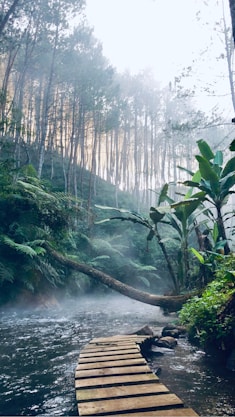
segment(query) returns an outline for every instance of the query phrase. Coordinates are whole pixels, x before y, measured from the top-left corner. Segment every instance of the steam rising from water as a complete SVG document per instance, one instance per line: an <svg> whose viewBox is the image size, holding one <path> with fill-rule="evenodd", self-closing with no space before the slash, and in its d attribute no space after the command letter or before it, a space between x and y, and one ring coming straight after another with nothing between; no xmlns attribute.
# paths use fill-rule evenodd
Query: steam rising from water
<svg viewBox="0 0 235 417"><path fill-rule="evenodd" d="M156 334L168 322L174 320L176 316L165 317L158 307L151 306L120 296L118 297L83 298L63 303L60 308L56 308L49 310L19 310L13 309L0 312L0 327L1 333L0 356L1 379L0 390L0 415L37 415L50 416L55 415L62 416L77 415L74 384L74 373L80 351L92 338L134 332L147 323ZM235 375L230 376L221 369L217 362L212 365L205 360L205 355L189 344L186 340L181 340L176 349L161 357L151 358L150 365L154 368L162 367L161 379L171 390L177 394L190 406L194 408L202 415L234 415L235 403Z"/></svg>

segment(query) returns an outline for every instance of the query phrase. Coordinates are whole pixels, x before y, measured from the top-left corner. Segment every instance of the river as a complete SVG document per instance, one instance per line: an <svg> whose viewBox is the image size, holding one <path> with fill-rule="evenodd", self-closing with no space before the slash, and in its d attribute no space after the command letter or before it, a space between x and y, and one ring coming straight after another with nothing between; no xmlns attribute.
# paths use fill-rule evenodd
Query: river
<svg viewBox="0 0 235 417"><path fill-rule="evenodd" d="M168 323L174 320L174 316L165 317L159 308L151 306L123 297L112 297L110 298L84 298L63 303L61 307L48 310L43 309L31 310L10 309L0 312L0 367L1 371L0 394L0 416L36 415L49 416L69 416L77 415L74 384L74 373L80 350L93 338L133 332L147 324L157 333ZM235 416L235 373L224 369L221 363L197 348L190 345L186 339L179 339L177 347L161 356L150 359L150 366L154 369L161 368L160 380L181 398L187 406L194 408L199 415L224 416Z"/></svg>

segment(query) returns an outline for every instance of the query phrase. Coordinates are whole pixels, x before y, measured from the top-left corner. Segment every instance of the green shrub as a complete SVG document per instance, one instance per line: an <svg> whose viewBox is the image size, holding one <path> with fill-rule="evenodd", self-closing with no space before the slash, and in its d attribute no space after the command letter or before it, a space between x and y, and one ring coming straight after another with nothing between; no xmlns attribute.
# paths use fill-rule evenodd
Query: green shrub
<svg viewBox="0 0 235 417"><path fill-rule="evenodd" d="M205 348L212 346L219 348L224 348L224 343L229 337L235 324L235 319L233 315L229 314L221 320L220 315L228 303L235 295L235 257L231 255L224 257L220 263L219 268L216 272L216 276L215 280L208 284L200 297L196 296L191 299L184 305L179 314L180 322L187 327L189 338L201 346Z"/></svg>

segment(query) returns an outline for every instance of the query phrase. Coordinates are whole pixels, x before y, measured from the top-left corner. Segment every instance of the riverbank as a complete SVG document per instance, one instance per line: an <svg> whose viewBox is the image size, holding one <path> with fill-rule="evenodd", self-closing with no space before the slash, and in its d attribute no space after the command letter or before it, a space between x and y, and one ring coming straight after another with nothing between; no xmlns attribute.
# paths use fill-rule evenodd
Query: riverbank
<svg viewBox="0 0 235 417"><path fill-rule="evenodd" d="M91 339L108 335L132 333L147 324L158 334L167 323L175 321L176 315L164 316L158 307L151 306L123 297L110 297L106 298L85 298L61 303L60 308L56 307L48 309L43 308L35 310L11 309L0 312L1 341L0 350L1 381L0 394L0 415L38 415L49 416L53 415L64 416L77 415L74 387L74 373L80 351ZM180 338L174 350L170 350L162 356L149 359L150 366L156 369L161 368L161 380L189 406L193 408L200 415L230 416L235 415L235 377L234 373L224 370L220 363L211 356L193 346L184 338Z"/></svg>

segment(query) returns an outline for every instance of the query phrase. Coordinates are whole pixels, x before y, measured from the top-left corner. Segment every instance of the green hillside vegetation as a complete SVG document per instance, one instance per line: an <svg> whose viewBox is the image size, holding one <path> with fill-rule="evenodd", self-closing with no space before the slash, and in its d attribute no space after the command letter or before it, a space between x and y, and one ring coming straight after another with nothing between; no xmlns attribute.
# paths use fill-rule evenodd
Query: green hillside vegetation
<svg viewBox="0 0 235 417"><path fill-rule="evenodd" d="M83 274L67 270L56 263L47 253L44 247L44 242L48 242L59 251L67 254L70 258L79 260L113 275L122 281L141 288L147 288L153 291L159 290L159 278L154 260L159 257L157 248L152 248L151 252L147 252L146 237L135 227L117 224L111 224L105 228L94 224L97 215L94 204L115 204L115 187L101 179L96 178L96 193L90 197L92 208L88 209L89 190L91 173L87 171L83 171L83 190L78 189L78 193L83 194L84 199L66 195L63 191L59 156L55 156L54 177L50 179L46 177L47 166L45 157L45 171L44 178L39 180L33 165L26 165L19 169L14 168L16 163L2 152L0 166L0 203L1 207L0 248L1 303L14 302L23 294L28 297L29 291L36 296L50 293L61 297L107 291L104 286L100 285ZM119 200L123 207L130 207L135 205L133 199L127 193L119 191Z"/></svg>
<svg viewBox="0 0 235 417"><path fill-rule="evenodd" d="M3 17L0 32L1 83L0 92L0 305L12 305L18 302L35 304L52 296L56 299L94 293L101 294L115 290L134 298L173 311L178 310L186 300L191 299L182 310L181 319L188 327L189 333L203 344L218 339L218 346L223 346L225 335L234 331L234 265L232 256L234 233L234 209L231 200L234 194L235 176L234 140L230 145L232 132L215 109L209 117L195 108L192 99L193 91L184 90L181 83L185 73L175 76L174 82L161 89L148 70L133 76L127 72L119 74L103 55L102 47L85 20L85 1L61 0L54 3L33 1L19 3L6 0L1 11ZM71 28L69 24L72 15L76 17L77 27ZM208 141L200 139L201 131ZM223 142L223 151L218 149Z"/></svg>

